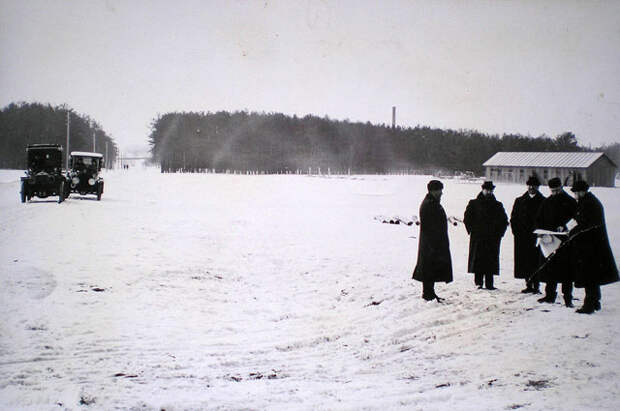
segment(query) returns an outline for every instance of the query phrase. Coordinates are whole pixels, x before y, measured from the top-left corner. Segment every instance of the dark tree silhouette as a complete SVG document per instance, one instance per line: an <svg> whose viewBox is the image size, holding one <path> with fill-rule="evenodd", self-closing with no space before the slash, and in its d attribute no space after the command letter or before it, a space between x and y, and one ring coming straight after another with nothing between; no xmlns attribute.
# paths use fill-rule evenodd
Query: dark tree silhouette
<svg viewBox="0 0 620 411"><path fill-rule="evenodd" d="M487 135L474 130L448 130L419 126L412 128L392 128L385 125L334 120L308 115L302 118L286 116L280 113L223 112L175 112L158 116L151 124L150 144L154 160L161 162L162 172L193 171L280 173L312 172L333 173L409 173L466 170L482 173L482 163L498 151L581 151L586 149L578 146L575 134L567 132L553 139L543 135L537 138L515 134Z"/></svg>
<svg viewBox="0 0 620 411"><path fill-rule="evenodd" d="M55 107L38 103L12 103L0 110L0 168L24 169L26 165L25 147L30 144L42 143L61 144L65 149L63 155L63 165L66 152L66 124L67 112L71 112L70 139L70 151L92 151L92 134L96 132L96 151L105 154L105 144L108 143L108 154L110 158L106 159L107 164L112 164L116 158L117 148L113 139L103 130L99 124L87 116L76 113L72 109L65 105Z"/></svg>

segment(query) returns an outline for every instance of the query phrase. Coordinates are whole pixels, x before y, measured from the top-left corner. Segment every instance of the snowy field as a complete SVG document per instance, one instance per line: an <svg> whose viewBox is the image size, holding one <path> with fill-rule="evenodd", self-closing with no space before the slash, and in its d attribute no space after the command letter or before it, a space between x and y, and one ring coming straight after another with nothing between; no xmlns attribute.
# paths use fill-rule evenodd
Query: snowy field
<svg viewBox="0 0 620 411"><path fill-rule="evenodd" d="M380 410L541 410L620 410L620 284L603 287L602 311L590 316L578 314L560 304L538 304L536 296L520 294L524 281L513 279L513 240L510 231L503 237L498 291L477 290L466 271L468 239L463 226L449 226L455 282L435 288L446 304L421 300L421 284L410 280L417 253L417 227L382 224L372 218L378 215L410 217L417 213L429 176L358 176L338 177L160 174L155 168L108 171L102 201L76 195L59 205L54 197L25 204L19 202L19 171L0 171L0 409L65 409ZM620 253L620 189L593 188L605 207L608 227L616 262ZM467 201L479 192L479 184L446 180L442 203L448 215L462 217ZM525 191L525 186L498 184L496 195L509 214L515 197ZM583 288L575 291L577 308L583 301Z"/></svg>

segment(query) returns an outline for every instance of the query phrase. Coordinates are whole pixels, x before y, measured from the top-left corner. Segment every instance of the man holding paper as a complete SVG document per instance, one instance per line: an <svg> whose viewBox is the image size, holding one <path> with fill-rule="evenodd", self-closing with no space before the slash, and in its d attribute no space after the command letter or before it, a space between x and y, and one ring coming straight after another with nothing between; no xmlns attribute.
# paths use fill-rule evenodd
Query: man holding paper
<svg viewBox="0 0 620 411"><path fill-rule="evenodd" d="M560 179L556 177L548 180L548 185L552 194L543 200L536 218L536 226L538 229L547 230L551 232L568 232L566 225L574 216L577 206L576 200L563 190L562 183ZM564 251L565 255L556 255L552 264L540 274L539 280L546 283L545 292L545 296L537 301L543 303L554 303L557 295L557 283L561 281L564 300L566 307L573 307L572 300L572 271L570 265L570 260L568 254ZM558 242L566 239L566 235L559 235L547 234L553 236L552 241Z"/></svg>

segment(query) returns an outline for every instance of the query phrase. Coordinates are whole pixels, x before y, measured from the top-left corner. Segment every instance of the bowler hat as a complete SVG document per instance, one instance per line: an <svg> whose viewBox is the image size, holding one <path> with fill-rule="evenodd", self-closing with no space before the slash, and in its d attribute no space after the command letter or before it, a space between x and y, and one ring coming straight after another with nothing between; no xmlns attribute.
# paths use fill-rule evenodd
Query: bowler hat
<svg viewBox="0 0 620 411"><path fill-rule="evenodd" d="M537 176L533 175L531 176L530 176L526 182L526 185L530 186L534 186L538 187L541 185L540 182L540 181Z"/></svg>
<svg viewBox="0 0 620 411"><path fill-rule="evenodd" d="M481 187L482 187L482 189L492 190L496 187L495 186L492 181L484 181L484 182Z"/></svg>
<svg viewBox="0 0 620 411"><path fill-rule="evenodd" d="M427 184L427 188L429 192L431 191L440 190L444 187L441 181L437 180L432 180Z"/></svg>
<svg viewBox="0 0 620 411"><path fill-rule="evenodd" d="M589 186L587 182L583 180L576 180L578 181L574 181L571 188L571 191L575 192L582 191L587 191L589 188Z"/></svg>
<svg viewBox="0 0 620 411"><path fill-rule="evenodd" d="M557 188L562 187L562 183L560 179L561 178L555 177L548 181L548 184L549 188Z"/></svg>

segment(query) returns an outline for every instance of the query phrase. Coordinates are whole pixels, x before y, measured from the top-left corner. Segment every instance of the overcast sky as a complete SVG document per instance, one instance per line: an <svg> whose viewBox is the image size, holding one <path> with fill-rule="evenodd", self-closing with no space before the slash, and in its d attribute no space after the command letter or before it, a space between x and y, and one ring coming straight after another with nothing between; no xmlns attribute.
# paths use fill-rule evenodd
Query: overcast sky
<svg viewBox="0 0 620 411"><path fill-rule="evenodd" d="M375 123L391 123L391 106L397 106L397 124L405 127L420 125L458 129L475 129L489 133L513 133L554 136L572 130L581 144L596 146L620 141L620 1L439 1L258 1L0 0L0 106L19 101L66 104L98 121L124 151L148 150L149 123L160 113L171 111L249 110L302 115L308 114Z"/></svg>

